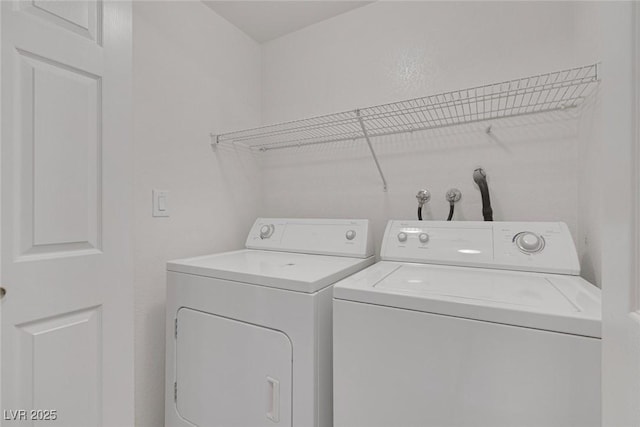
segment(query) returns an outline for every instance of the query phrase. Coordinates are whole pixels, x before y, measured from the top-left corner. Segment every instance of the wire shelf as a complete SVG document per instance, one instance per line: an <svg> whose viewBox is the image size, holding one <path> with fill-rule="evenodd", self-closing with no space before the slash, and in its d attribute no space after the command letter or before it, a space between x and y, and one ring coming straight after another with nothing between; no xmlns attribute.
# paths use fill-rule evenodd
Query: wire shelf
<svg viewBox="0 0 640 427"><path fill-rule="evenodd" d="M486 85L376 106L239 131L215 135L215 144L228 143L237 143L262 151L365 138L370 146L370 137L417 131L495 119L560 110L576 107L587 98L599 81L598 64L585 66L498 83Z"/></svg>

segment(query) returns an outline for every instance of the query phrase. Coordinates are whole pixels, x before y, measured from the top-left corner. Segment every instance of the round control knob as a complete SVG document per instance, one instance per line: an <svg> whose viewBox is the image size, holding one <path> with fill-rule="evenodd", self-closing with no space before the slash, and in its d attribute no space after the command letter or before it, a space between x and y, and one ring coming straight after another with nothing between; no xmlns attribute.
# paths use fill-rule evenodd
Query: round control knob
<svg viewBox="0 0 640 427"><path fill-rule="evenodd" d="M263 225L260 229L260 238L263 239L269 238L273 233L275 227L272 225Z"/></svg>
<svg viewBox="0 0 640 427"><path fill-rule="evenodd" d="M408 237L406 233L404 232L399 232L397 236L399 242L406 242Z"/></svg>
<svg viewBox="0 0 640 427"><path fill-rule="evenodd" d="M425 242L426 244L429 240L429 235L426 233L420 233L418 237L419 237L419 241L424 244Z"/></svg>
<svg viewBox="0 0 640 427"><path fill-rule="evenodd" d="M349 240L353 240L356 236L356 232L353 230L348 230L345 235L346 239Z"/></svg>
<svg viewBox="0 0 640 427"><path fill-rule="evenodd" d="M544 239L540 236L532 232L522 232L517 234L514 238L517 248L526 253L533 253L538 252L543 249L545 244Z"/></svg>

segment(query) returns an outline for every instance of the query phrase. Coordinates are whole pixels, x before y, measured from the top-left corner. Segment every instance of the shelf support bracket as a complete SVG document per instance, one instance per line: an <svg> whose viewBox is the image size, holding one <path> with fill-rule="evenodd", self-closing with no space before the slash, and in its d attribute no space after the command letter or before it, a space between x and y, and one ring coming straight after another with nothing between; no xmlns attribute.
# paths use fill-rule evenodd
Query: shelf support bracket
<svg viewBox="0 0 640 427"><path fill-rule="evenodd" d="M209 134L210 138L210 142L212 150L215 152L217 151L218 141L218 137L216 134L212 133Z"/></svg>
<svg viewBox="0 0 640 427"><path fill-rule="evenodd" d="M380 176L383 184L384 191L387 191L387 183L380 165L376 154L372 146L368 133L361 115L359 110L355 110L356 115L364 136Z"/></svg>

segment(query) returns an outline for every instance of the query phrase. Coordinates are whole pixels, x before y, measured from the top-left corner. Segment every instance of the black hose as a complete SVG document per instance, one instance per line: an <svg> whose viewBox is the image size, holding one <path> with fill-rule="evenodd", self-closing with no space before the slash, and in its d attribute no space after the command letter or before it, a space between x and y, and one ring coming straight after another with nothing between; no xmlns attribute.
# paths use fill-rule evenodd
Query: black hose
<svg viewBox="0 0 640 427"><path fill-rule="evenodd" d="M452 202L451 201L450 206L449 214L447 220L447 221L451 221L453 217L454 211L454 205L456 205Z"/></svg>
<svg viewBox="0 0 640 427"><path fill-rule="evenodd" d="M428 190L424 189L421 190L417 192L416 198L418 201L418 220L422 221L422 206L429 201L431 196Z"/></svg>
<svg viewBox="0 0 640 427"><path fill-rule="evenodd" d="M482 213L485 221L493 221L493 212L491 207L488 184L486 178L486 174L483 169L479 168L474 171L473 178L480 190L482 199Z"/></svg>
<svg viewBox="0 0 640 427"><path fill-rule="evenodd" d="M486 180L482 180L479 184L480 192L481 190L482 202L483 206L482 213L485 221L493 221L493 212L491 206L488 185Z"/></svg>
<svg viewBox="0 0 640 427"><path fill-rule="evenodd" d="M488 185L485 179L479 181L478 184L481 193L482 201L482 212L484 221L493 221L493 215L492 217L493 212L491 207L490 200Z"/></svg>

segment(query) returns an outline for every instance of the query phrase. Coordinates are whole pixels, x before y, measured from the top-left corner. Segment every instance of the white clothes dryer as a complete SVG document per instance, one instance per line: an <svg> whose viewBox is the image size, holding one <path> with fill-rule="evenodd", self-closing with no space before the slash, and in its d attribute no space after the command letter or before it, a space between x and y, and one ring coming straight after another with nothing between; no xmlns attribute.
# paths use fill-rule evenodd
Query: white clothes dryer
<svg viewBox="0 0 640 427"><path fill-rule="evenodd" d="M258 219L249 233L244 250L173 261L167 263L166 368L166 399L165 422L167 427L191 426L210 427L310 426L327 427L332 426L332 284L374 263L369 221L365 220Z"/></svg>
<svg viewBox="0 0 640 427"><path fill-rule="evenodd" d="M382 261L338 283L334 288L334 426L339 427L515 427L600 427L601 300L600 290L579 277L579 263L573 241L565 224L553 223L390 221L385 232L381 254Z"/></svg>

